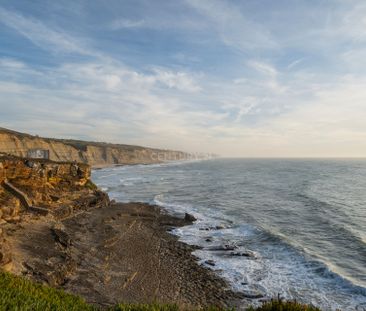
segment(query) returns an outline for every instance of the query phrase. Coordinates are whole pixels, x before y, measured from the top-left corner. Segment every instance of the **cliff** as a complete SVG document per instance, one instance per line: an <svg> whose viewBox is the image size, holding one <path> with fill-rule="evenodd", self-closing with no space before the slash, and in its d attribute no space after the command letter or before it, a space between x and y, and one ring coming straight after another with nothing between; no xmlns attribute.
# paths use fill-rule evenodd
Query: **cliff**
<svg viewBox="0 0 366 311"><path fill-rule="evenodd" d="M12 251L7 240L7 236L16 227L20 224L29 222L29 219L48 216L47 219L58 220L69 217L77 212L91 208L108 206L109 202L108 196L104 193L98 190L96 186L90 181L91 170L89 165L80 163L79 164L67 162L57 162L46 160L32 160L10 156L2 156L0 159L0 267L12 262Z"/></svg>
<svg viewBox="0 0 366 311"><path fill-rule="evenodd" d="M223 308L233 301L241 298L229 289L226 282L207 269L197 263L197 258L190 253L196 248L178 241L176 236L170 235L167 231L175 227L192 223L192 217L178 218L165 214L160 208L142 203L117 203L109 200L108 195L97 189L90 179L90 166L86 164L29 159L11 156L0 157L0 283L4 278L1 274L3 270L82 296L86 301L103 309L122 301L126 303L176 303L184 309L200 309L204 306L217 306ZM9 299L8 303L14 305L14 299Z"/></svg>
<svg viewBox="0 0 366 311"><path fill-rule="evenodd" d="M88 164L92 166L101 166L131 164L145 164L160 163L166 161L182 160L192 158L189 154L184 152L158 149L129 145L105 143L63 139L57 139L45 138L17 132L11 130L0 128L0 153L5 154L9 154L21 157L26 157L28 150L33 149L42 149L49 150L50 154L50 160L57 161L73 161Z"/></svg>

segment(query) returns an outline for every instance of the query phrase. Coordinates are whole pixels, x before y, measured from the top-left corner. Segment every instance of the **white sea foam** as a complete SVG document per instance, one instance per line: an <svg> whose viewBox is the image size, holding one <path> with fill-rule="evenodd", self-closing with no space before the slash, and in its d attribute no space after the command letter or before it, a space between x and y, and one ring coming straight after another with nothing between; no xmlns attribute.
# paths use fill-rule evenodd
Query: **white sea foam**
<svg viewBox="0 0 366 311"><path fill-rule="evenodd" d="M281 176L289 164L286 163L279 176L272 182L273 169L277 167L278 163L258 175L258 170L262 170L263 163L250 172L251 163L242 168L236 164L224 170L219 166L212 168L214 161L205 169L205 163L162 164L151 166L132 166L119 171L114 170L115 175L108 176L103 170L96 172L96 181L99 186L108 187L111 197L121 201L142 201L162 206L167 212L182 216L187 212L194 215L198 219L193 225L175 229L173 233L179 236L182 241L204 247L195 252L203 266L208 259L215 261L214 270L228 280L234 289L247 293L262 293L265 299L279 295L288 299L292 298L319 306L326 310L353 310L366 304L365 287L360 286L343 276L347 274L331 261L332 257L319 253L316 239L312 244L303 239L295 238L285 230L293 221L302 220L291 232L295 235L303 226L310 232L314 228L319 231L319 239L324 238L321 225L332 225L331 218L323 220L322 215L316 216L317 211L327 212L331 205L327 201L324 192L322 199L314 199L311 192L291 194L292 185L286 179L282 187ZM254 256L230 256L228 251L212 251L212 246L232 245L236 246L235 252L247 252ZM365 233L358 228L357 237L361 244ZM313 219L315 223L319 217L319 224L310 222L309 227L305 227L307 219ZM298 163L287 178L294 178ZM304 184L303 180L307 176L299 175L299 184ZM352 230L348 230L349 234L348 238L352 238ZM253 303L259 303L260 299L253 299ZM242 174L249 182L241 179ZM317 166L313 174L319 171ZM328 214L333 216L336 210ZM314 186L310 189L320 189Z"/></svg>

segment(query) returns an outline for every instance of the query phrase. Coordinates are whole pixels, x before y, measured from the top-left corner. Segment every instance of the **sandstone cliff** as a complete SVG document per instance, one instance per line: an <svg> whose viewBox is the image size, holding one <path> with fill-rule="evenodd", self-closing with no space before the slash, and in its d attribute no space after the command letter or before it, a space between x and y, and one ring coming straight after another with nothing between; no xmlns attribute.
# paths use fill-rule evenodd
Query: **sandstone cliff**
<svg viewBox="0 0 366 311"><path fill-rule="evenodd" d="M11 233L14 228L19 224L27 222L38 215L47 216L50 221L61 219L68 217L76 212L97 207L106 207L109 203L109 199L107 195L99 190L90 180L91 171L89 165L80 163L79 164L67 162L55 162L47 160L32 160L10 156L0 156L0 267L11 262L11 251L7 242L6 235Z"/></svg>
<svg viewBox="0 0 366 311"><path fill-rule="evenodd" d="M81 141L75 140L57 139L43 138L13 131L6 129L0 128L0 153L13 155L21 157L25 157L29 149L45 149L50 151L50 160L57 161L74 161L88 164L92 166L102 166L124 164L147 164L178 160L189 159L190 155L184 152L149 148L137 146L105 143Z"/></svg>

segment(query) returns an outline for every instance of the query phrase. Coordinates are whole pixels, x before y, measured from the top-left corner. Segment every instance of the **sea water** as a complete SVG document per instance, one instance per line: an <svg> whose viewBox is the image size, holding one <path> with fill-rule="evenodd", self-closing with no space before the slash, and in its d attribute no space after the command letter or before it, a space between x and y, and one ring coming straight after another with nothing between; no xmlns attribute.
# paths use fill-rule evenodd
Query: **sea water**
<svg viewBox="0 0 366 311"><path fill-rule="evenodd" d="M182 241L203 247L195 252L203 266L208 259L215 261L214 270L227 280L232 287L251 298L254 305L265 299L279 296L288 299L294 299L321 307L325 310L366 310L366 160L343 160L235 159L216 159L216 160L148 165L124 166L93 171L93 180L114 199L123 202L138 201L159 205L169 212L182 217L187 211L198 219L193 225L175 229L174 233L178 235ZM226 247L227 251L216 251Z"/></svg>

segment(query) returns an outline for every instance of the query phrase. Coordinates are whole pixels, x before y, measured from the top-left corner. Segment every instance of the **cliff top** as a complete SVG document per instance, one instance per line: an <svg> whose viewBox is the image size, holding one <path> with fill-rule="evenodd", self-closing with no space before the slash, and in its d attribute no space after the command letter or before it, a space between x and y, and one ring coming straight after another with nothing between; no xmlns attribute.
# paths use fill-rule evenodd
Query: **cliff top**
<svg viewBox="0 0 366 311"><path fill-rule="evenodd" d="M87 146L105 147L109 147L114 148L123 149L127 151L136 150L141 150L148 149L154 151L167 151L167 149L162 149L147 147L140 146L136 145L120 144L104 142L87 141L81 140L69 139L53 138L43 137L15 131L7 128L0 127L0 134L3 133L12 135L17 137L21 139L25 138L34 139L38 138L44 140L48 142L59 142L64 144L69 145L77 149L82 151L86 151ZM179 152L178 150L174 152Z"/></svg>

